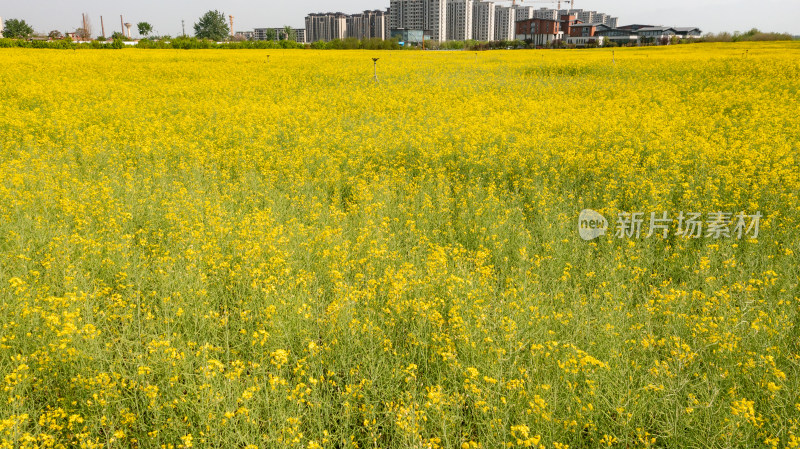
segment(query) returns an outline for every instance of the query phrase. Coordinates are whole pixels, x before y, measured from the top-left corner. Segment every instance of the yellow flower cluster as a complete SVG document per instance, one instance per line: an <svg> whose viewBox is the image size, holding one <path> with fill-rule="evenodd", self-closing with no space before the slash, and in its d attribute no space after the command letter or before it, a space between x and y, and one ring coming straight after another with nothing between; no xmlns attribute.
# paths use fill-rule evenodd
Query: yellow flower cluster
<svg viewBox="0 0 800 449"><path fill-rule="evenodd" d="M610 51L382 52L378 62L379 82L373 81L371 51L0 50L0 447L495 448L782 446L800 445L800 278L796 256L800 251L800 47L794 42L671 46ZM583 208L614 218L618 212L761 212L758 239L616 238L613 233L587 243L578 236L577 218Z"/></svg>

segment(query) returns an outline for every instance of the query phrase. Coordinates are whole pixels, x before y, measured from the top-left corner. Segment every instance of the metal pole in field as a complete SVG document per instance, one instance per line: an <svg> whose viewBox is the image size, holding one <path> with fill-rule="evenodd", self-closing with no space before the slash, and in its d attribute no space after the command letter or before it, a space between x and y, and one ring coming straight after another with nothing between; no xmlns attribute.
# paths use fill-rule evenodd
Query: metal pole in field
<svg viewBox="0 0 800 449"><path fill-rule="evenodd" d="M186 36L185 29L185 22L182 18L182 36Z"/></svg>
<svg viewBox="0 0 800 449"><path fill-rule="evenodd" d="M374 80L377 84L378 81L377 74L377 60L379 60L379 58L372 58L372 59L374 63Z"/></svg>

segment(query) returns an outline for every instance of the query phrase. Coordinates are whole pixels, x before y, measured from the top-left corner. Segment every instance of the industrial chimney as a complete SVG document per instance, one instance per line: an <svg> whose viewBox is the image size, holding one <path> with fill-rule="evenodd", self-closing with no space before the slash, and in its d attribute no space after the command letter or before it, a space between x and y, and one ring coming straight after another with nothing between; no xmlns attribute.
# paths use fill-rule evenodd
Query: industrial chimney
<svg viewBox="0 0 800 449"><path fill-rule="evenodd" d="M230 28L230 36L233 37L234 35L234 27L233 23L234 19L234 16L230 15L229 14Z"/></svg>

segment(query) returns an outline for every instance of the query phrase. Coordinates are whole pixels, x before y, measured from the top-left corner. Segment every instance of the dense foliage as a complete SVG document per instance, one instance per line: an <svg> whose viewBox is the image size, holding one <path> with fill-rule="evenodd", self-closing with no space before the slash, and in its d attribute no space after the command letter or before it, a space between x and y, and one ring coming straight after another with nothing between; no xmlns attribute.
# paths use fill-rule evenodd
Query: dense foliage
<svg viewBox="0 0 800 449"><path fill-rule="evenodd" d="M23 20L17 19L9 19L4 22L2 34L3 38L23 39L28 37L34 33L34 29Z"/></svg>
<svg viewBox="0 0 800 449"><path fill-rule="evenodd" d="M140 35L146 37L153 33L153 29L152 25L147 22L140 22L138 23L137 24L137 29Z"/></svg>
<svg viewBox="0 0 800 449"><path fill-rule="evenodd" d="M229 37L230 29L224 13L214 10L213 11L209 11L199 18L198 22L194 24L195 37L199 39L207 39L213 41L221 41Z"/></svg>
<svg viewBox="0 0 800 449"><path fill-rule="evenodd" d="M763 32L755 28L743 33L739 32L729 33L730 32L708 33L702 37L702 41L709 42L734 42L757 41L790 41L795 39L791 34L787 33L767 32Z"/></svg>

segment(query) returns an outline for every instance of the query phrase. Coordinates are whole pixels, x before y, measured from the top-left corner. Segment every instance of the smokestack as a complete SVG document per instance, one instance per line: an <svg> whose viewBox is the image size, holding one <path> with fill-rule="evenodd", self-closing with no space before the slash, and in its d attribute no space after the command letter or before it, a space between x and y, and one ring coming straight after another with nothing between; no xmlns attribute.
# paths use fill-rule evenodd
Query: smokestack
<svg viewBox="0 0 800 449"><path fill-rule="evenodd" d="M233 26L234 20L234 16L230 15L229 14L230 28L230 36L233 37L234 35L234 24Z"/></svg>
<svg viewBox="0 0 800 449"><path fill-rule="evenodd" d="M125 34L125 29L124 24L123 17L121 14L120 17L121 30L123 37Z"/></svg>
<svg viewBox="0 0 800 449"><path fill-rule="evenodd" d="M101 29L103 38L105 39L106 37L104 29L103 17L101 15Z"/></svg>

